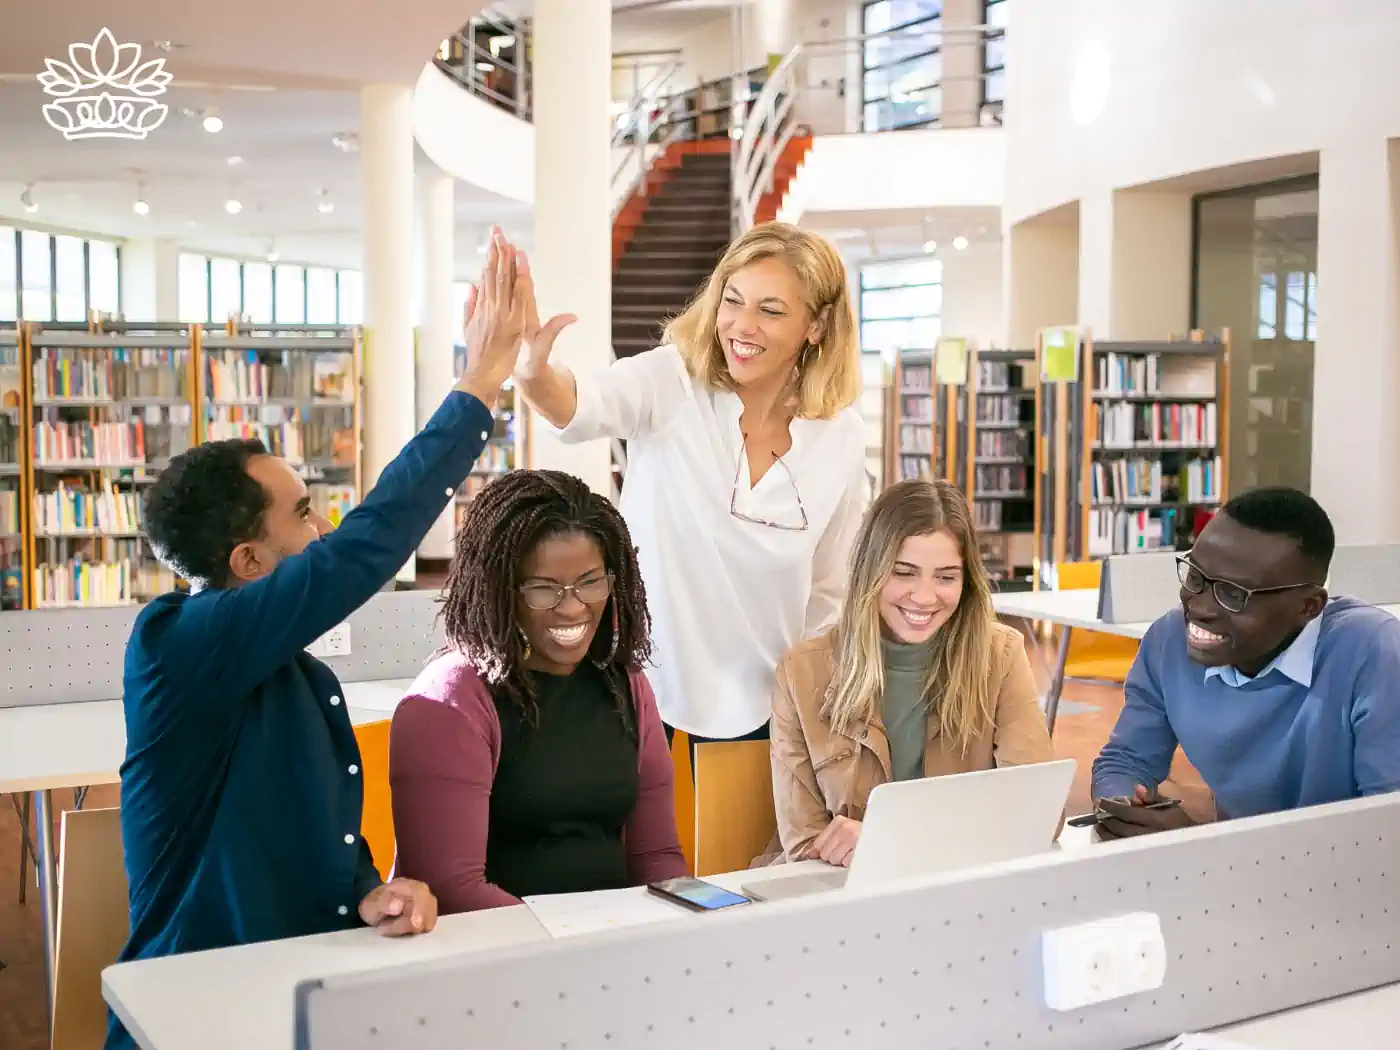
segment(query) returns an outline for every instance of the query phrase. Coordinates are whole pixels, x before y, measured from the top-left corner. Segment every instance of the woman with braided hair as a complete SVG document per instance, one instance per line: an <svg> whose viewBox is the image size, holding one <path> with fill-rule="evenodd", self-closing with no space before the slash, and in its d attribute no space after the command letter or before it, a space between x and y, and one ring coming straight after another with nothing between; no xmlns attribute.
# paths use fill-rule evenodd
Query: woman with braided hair
<svg viewBox="0 0 1400 1050"><path fill-rule="evenodd" d="M575 477L560 472L520 470L492 482L473 499L457 537L455 553L442 601L447 648L421 673L393 716L390 739L390 775L399 873L425 882L436 894L442 914L513 905L526 895L619 888L687 874L674 823L672 767L654 697L641 666L650 654L650 625L644 590L628 528L612 504Z"/></svg>

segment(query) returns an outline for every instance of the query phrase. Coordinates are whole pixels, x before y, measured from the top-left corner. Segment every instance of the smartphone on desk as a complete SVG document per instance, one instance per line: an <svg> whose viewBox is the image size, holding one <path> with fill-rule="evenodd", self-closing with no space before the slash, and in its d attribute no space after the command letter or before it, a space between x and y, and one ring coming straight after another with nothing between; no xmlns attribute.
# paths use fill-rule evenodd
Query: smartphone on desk
<svg viewBox="0 0 1400 1050"><path fill-rule="evenodd" d="M679 877L648 885L648 892L694 911L709 912L752 903L750 898L724 889L714 884L692 877Z"/></svg>

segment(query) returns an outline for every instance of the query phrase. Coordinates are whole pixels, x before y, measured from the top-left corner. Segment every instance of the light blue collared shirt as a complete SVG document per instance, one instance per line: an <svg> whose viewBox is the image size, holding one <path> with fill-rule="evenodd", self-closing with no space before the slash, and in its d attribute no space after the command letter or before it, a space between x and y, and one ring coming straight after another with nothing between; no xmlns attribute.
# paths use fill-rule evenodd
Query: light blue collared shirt
<svg viewBox="0 0 1400 1050"><path fill-rule="evenodd" d="M1266 677L1275 669L1302 687L1311 688L1316 651L1322 620L1322 616L1316 616L1308 623L1289 646L1279 654L1254 678L1247 676L1233 666L1216 666L1205 669L1205 681L1217 676L1226 685L1236 688Z"/></svg>

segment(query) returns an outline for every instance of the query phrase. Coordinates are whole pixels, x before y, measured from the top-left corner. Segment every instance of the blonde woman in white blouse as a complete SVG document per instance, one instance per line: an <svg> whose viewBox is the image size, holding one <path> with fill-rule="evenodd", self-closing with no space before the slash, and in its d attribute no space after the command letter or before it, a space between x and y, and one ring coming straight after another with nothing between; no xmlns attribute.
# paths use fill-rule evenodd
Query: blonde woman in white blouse
<svg viewBox="0 0 1400 1050"><path fill-rule="evenodd" d="M756 227L732 243L692 305L666 327L663 346L617 362L599 374L577 375L548 360L554 339L574 319L566 315L530 325L516 375L524 399L570 443L615 437L629 440L628 470L620 506L636 544L654 626L654 670L649 671L663 721L697 740L766 739L775 667L789 647L835 622L844 593L848 554L867 502L864 426L854 405L861 385L857 328L843 261L826 240L790 225L773 223Z"/></svg>

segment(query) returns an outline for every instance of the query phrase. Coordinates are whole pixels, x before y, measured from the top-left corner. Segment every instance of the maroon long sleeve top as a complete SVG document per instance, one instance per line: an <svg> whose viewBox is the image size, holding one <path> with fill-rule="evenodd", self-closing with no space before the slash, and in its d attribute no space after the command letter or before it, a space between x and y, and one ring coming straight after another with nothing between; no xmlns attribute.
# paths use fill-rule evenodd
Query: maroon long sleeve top
<svg viewBox="0 0 1400 1050"><path fill-rule="evenodd" d="M480 676L461 653L448 653L437 658L421 673L393 716L390 739L390 781L397 848L395 874L425 882L436 895L441 913L446 914L520 904L519 899L485 878L492 786L502 754L502 728L494 700ZM673 793L673 766L651 688L644 673L635 669L629 677L638 730L638 795L623 832L628 880L635 886L688 873L676 830Z"/></svg>

